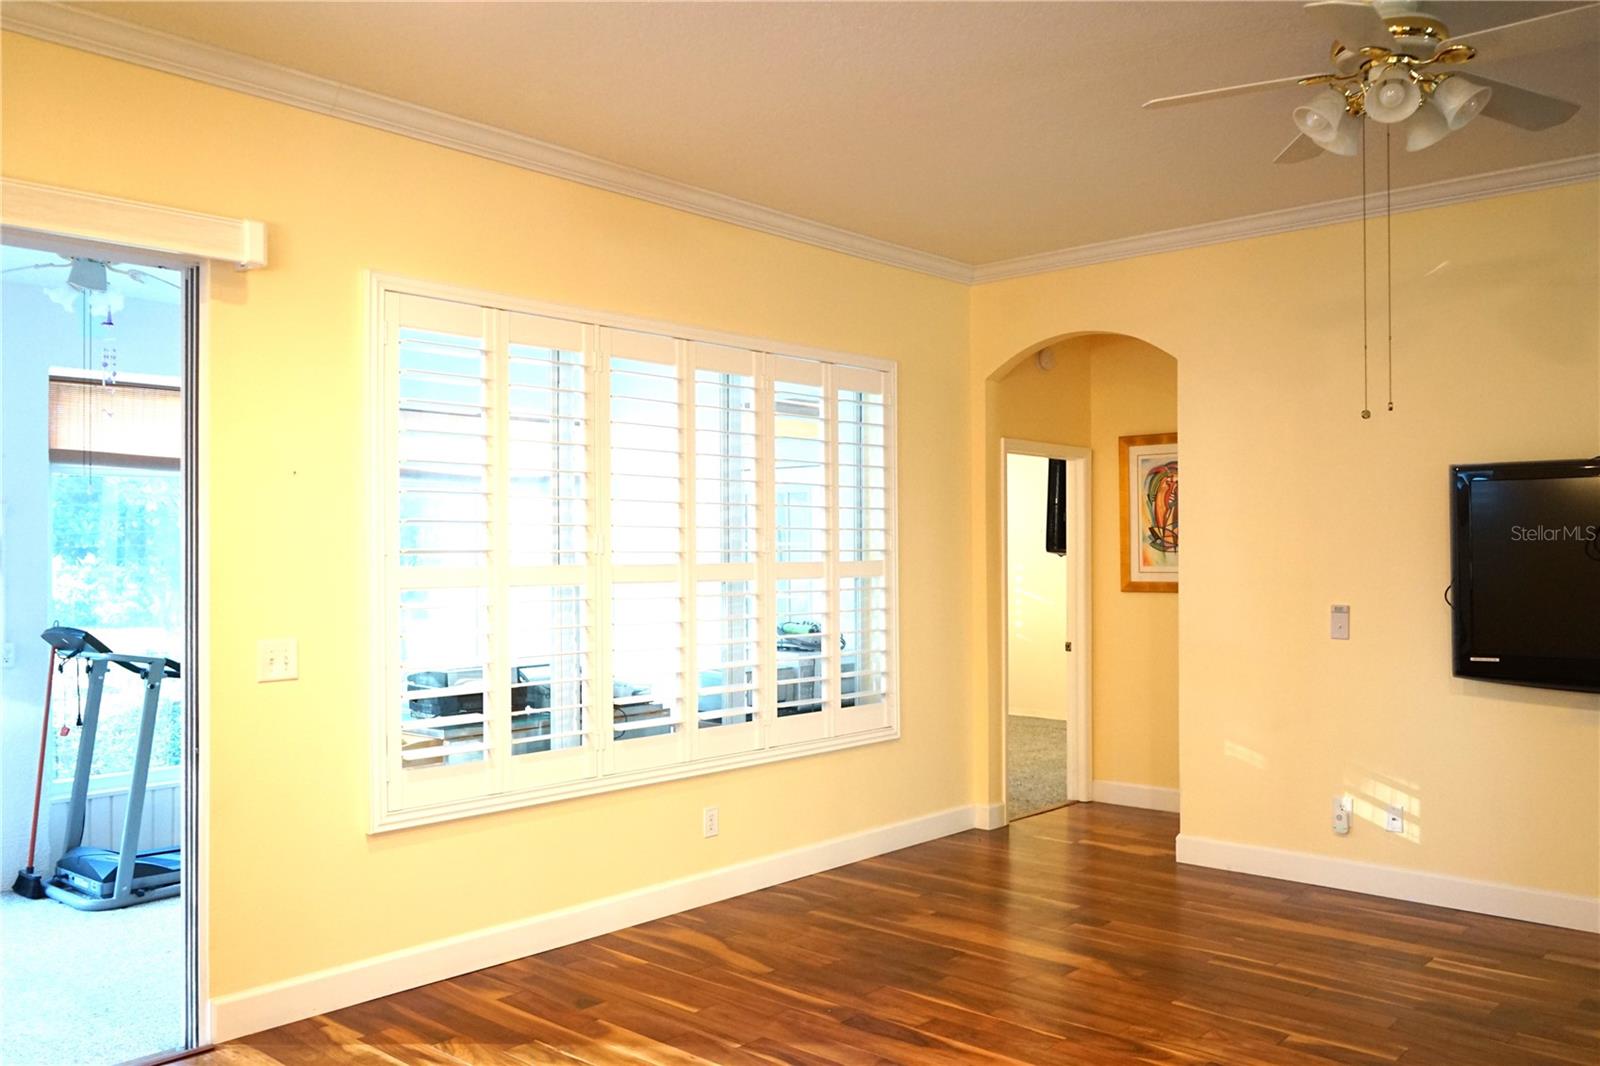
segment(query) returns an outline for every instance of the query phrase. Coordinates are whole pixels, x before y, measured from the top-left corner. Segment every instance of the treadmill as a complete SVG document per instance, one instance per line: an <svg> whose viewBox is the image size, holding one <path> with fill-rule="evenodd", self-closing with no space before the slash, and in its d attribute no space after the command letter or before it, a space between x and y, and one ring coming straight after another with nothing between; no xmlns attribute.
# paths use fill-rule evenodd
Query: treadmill
<svg viewBox="0 0 1600 1066"><path fill-rule="evenodd" d="M139 852L138 847L162 681L180 676L179 662L161 657L116 654L86 630L55 626L41 635L63 659L80 658L88 664L89 679L66 826L65 849L44 889L49 897L82 911L110 910L178 895L181 887L181 849L176 847ZM87 802L102 693L107 670L114 665L138 675L144 681L144 698L119 849L82 846Z"/></svg>

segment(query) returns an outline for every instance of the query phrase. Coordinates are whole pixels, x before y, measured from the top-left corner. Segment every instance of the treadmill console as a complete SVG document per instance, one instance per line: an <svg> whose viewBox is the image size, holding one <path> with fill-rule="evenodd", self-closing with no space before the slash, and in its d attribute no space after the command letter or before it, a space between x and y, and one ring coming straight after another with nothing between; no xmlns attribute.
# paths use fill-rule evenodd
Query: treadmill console
<svg viewBox="0 0 1600 1066"><path fill-rule="evenodd" d="M40 636L64 659L69 659L85 654L114 655L105 643L88 631L76 628L59 626L46 629ZM169 658L163 660L163 677L176 678L180 676L180 667L178 662ZM143 675L143 670L135 663L117 659L117 664L133 673Z"/></svg>

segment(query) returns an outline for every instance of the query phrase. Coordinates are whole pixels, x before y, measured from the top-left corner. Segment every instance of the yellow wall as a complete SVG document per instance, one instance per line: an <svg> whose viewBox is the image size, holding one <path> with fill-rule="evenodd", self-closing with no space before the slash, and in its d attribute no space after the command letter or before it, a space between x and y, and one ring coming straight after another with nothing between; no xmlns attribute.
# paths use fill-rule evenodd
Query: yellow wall
<svg viewBox="0 0 1600 1066"><path fill-rule="evenodd" d="M1077 332L1113 332L1138 337L1177 357L1185 556L1179 605L1182 833L1592 896L1600 892L1600 697L1454 680L1449 667L1447 468L1451 462L1585 456L1600 452L1600 189L1592 182L1397 216L1394 220L1394 409L1361 420L1360 228L1345 224L976 286L972 298L972 391L982 395L991 376L1046 341ZM999 795L999 715L993 712L975 728L974 765L990 799ZM1389 835L1371 821L1372 806L1391 797L1408 803L1411 833ZM1359 799L1357 827L1344 839L1328 829L1331 798L1346 789ZM1333 602L1353 605L1352 640L1328 640L1328 609ZM984 624L987 559L972 560L974 626ZM971 447L982 453L993 395L968 428ZM993 474L975 464L973 498L991 499ZM988 646L980 644L971 692L983 696ZM1382 382L1384 322L1372 330ZM985 544L986 516L971 521L973 543Z"/></svg>
<svg viewBox="0 0 1600 1066"><path fill-rule="evenodd" d="M1092 613L1093 771L1095 780L1178 788L1177 596L1169 593L1129 593L1121 591L1118 477L1118 437L1176 429L1177 364L1169 355L1133 337L1089 334L1053 344L1055 367L1043 372L1033 358L1024 358L986 386L992 400L985 446L996 454L1002 437L1090 447L1092 451ZM990 645L998 657L998 634L990 633ZM998 597L998 584L990 584L987 595ZM986 534L998 538L997 527Z"/></svg>
<svg viewBox="0 0 1600 1066"><path fill-rule="evenodd" d="M1093 595L1094 638L1093 643L1094 771L1096 780L1178 788L1178 605L1175 593L1129 593L1121 590L1118 439L1123 436L1175 431L1177 423L1177 364L1171 356L1134 338L1118 336L1088 338L1092 354L1091 427L1094 544Z"/></svg>
<svg viewBox="0 0 1600 1066"><path fill-rule="evenodd" d="M1007 709L1009 714L1064 720L1068 711L1068 664L1063 651L1067 627L1067 559L1044 550L1047 493L1048 459L1038 456L1014 454L1007 456L1007 623L1009 627ZM1069 545L1080 534L1069 530Z"/></svg>
<svg viewBox="0 0 1600 1066"><path fill-rule="evenodd" d="M997 450L1000 437L1088 447L1091 441L1092 346L1088 337L1053 346L1054 365L1048 372L1042 369L1035 358L1025 358L990 385L995 412L991 421L993 445Z"/></svg>
<svg viewBox="0 0 1600 1066"><path fill-rule="evenodd" d="M211 992L228 993L970 802L970 766L960 742L972 712L951 679L967 677L969 591L960 580L907 581L903 593L903 739L889 744L390 834L368 837L368 587L363 270L380 271L896 359L900 365L902 572L960 574L970 554L965 527L949 518L970 509L964 440L967 303L966 288L779 239L246 96L8 34L3 38L3 167L6 176L269 223L270 267L245 275L217 269L203 366L211 668L206 682L211 766ZM277 635L299 638L300 681L255 685L255 641ZM702 840L698 813L709 802L721 806L721 837Z"/></svg>

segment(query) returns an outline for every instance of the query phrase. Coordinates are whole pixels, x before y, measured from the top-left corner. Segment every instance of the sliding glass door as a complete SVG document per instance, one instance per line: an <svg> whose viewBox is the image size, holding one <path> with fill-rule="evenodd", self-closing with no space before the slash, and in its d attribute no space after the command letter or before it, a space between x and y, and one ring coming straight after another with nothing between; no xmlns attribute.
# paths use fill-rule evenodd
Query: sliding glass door
<svg viewBox="0 0 1600 1066"><path fill-rule="evenodd" d="M3 742L0 746L0 855L5 863L0 909L0 1061L43 1064L122 1061L184 1050L197 1041L196 772L195 408L197 269L183 264L8 232L0 257L0 492L3 496Z"/></svg>

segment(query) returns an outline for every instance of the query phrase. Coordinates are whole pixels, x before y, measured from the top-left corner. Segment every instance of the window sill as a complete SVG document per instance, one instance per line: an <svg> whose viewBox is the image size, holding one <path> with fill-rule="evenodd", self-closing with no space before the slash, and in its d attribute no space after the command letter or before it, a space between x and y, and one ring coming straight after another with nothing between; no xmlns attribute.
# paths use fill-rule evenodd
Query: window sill
<svg viewBox="0 0 1600 1066"><path fill-rule="evenodd" d="M517 791L399 811L386 811L376 807L370 835L637 787L854 748L898 739L901 733L897 724L851 735L797 743L646 770L611 775L534 789Z"/></svg>

